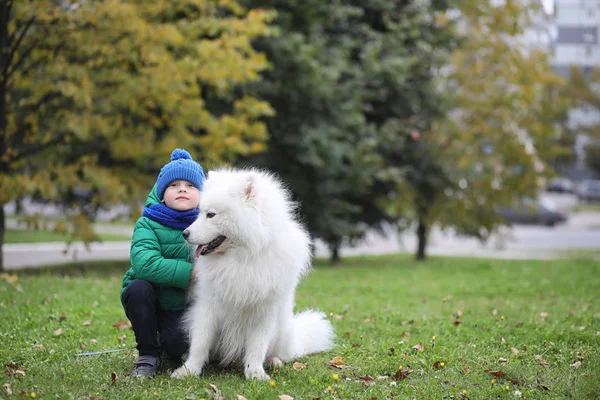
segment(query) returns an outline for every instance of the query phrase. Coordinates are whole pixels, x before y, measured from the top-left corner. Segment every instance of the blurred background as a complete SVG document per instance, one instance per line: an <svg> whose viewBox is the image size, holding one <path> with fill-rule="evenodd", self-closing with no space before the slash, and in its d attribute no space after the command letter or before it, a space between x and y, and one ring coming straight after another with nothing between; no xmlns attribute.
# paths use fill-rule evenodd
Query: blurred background
<svg viewBox="0 0 600 400"><path fill-rule="evenodd" d="M335 262L345 255L408 252L421 260L432 254L519 258L555 258L600 253L600 0L452 0L334 0L179 0L175 1L109 0L0 0L0 270L55 264L71 260L128 259L131 231L158 173L175 147L186 148L207 171L222 166L254 166L275 171L287 184L300 206L300 215L315 240L315 255Z"/></svg>

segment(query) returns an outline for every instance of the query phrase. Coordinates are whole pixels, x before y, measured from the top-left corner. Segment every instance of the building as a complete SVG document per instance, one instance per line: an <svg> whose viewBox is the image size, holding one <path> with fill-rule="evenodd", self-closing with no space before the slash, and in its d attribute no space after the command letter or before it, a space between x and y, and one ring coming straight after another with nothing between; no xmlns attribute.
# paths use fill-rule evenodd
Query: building
<svg viewBox="0 0 600 400"><path fill-rule="evenodd" d="M581 67L584 73L589 75L593 68L600 67L600 0L554 0L554 27L555 33L553 43L553 57L552 64L558 75L568 78L570 65L576 65ZM563 172L574 179L581 179L593 176L593 172L585 167L584 149L590 139L587 135L578 135L576 149L578 156L578 160L572 168ZM590 107L582 107L571 111L569 117L570 126L575 129L580 126L600 123L600 112Z"/></svg>

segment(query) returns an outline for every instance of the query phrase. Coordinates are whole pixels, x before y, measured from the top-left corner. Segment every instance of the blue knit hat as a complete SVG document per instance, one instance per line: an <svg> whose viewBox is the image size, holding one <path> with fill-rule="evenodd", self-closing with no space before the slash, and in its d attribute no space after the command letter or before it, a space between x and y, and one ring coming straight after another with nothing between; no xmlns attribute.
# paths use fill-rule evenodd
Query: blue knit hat
<svg viewBox="0 0 600 400"><path fill-rule="evenodd" d="M192 183L197 189L201 190L205 179L205 175L202 167L192 159L191 155L186 151L182 149L175 149L171 155L171 161L162 168L157 179L156 188L158 197L162 200L165 191L169 184L176 180L184 180Z"/></svg>

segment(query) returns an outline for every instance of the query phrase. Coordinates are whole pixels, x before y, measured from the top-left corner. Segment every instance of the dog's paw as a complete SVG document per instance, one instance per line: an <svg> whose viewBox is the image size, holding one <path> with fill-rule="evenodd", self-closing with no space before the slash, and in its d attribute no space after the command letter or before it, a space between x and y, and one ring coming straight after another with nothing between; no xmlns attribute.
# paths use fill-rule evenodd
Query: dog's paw
<svg viewBox="0 0 600 400"><path fill-rule="evenodd" d="M260 367L256 368L246 368L245 371L245 375L246 379L254 379L262 381L268 381L270 380L270 376L265 372L264 368Z"/></svg>
<svg viewBox="0 0 600 400"><path fill-rule="evenodd" d="M285 364L277 357L271 357L270 359L269 357L268 364L273 368L279 368L283 366Z"/></svg>
<svg viewBox="0 0 600 400"><path fill-rule="evenodd" d="M185 364L184 365L177 369L171 374L171 378L180 379L182 379L188 376L199 376L203 370L199 369L191 368Z"/></svg>

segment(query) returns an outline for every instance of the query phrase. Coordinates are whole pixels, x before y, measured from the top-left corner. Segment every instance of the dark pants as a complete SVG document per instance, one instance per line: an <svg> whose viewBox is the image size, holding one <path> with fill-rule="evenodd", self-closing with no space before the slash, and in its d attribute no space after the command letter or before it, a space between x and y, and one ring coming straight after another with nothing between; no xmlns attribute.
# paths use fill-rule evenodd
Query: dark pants
<svg viewBox="0 0 600 400"><path fill-rule="evenodd" d="M167 311L160 308L154 287L149 282L142 280L133 280L126 288L122 295L122 302L127 316L131 323L136 339L139 356L151 356L160 357L162 352L168 359L179 360L188 349L189 344L180 324L183 311Z"/></svg>

